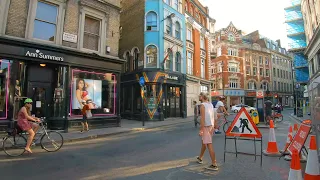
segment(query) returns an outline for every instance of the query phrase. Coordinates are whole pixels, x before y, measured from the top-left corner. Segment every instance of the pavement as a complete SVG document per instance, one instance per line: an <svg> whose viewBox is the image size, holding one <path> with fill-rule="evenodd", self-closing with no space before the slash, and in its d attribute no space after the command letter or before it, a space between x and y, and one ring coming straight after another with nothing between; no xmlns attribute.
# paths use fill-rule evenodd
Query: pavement
<svg viewBox="0 0 320 180"><path fill-rule="evenodd" d="M260 165L260 157L255 160L253 156L226 154L226 161L223 162L225 135L214 135L213 142L219 167L219 171L212 171L204 169L210 164L208 152L205 153L204 160L204 164L197 164L195 158L198 154L200 149L200 139L198 135L198 129L195 128L191 118L186 119L174 119L168 122L147 122L146 128L141 126L140 122L129 121L127 125L124 120L121 128L126 128L127 132L119 134L120 130L117 131L113 130L113 134L97 138L77 141L67 141L59 152L51 153L44 152L40 147L33 148L33 154L25 154L19 157L12 158L7 156L2 152L0 152L0 173L1 179L8 180L22 179L27 180L57 179L64 180L89 180L93 179L110 180L187 180L207 180L211 179L238 180L287 180L290 167L290 162L274 157L263 156L262 168ZM288 125L296 122L289 117L291 112L284 112L284 120L280 123L275 131L279 149L284 147L286 140ZM254 145L253 141L237 141L237 147L239 151L251 153L254 153ZM111 133L111 128L107 128L102 130L93 130L86 135L75 132L69 133L74 136L64 134L65 139L71 139L75 136L79 136L90 137L89 133L97 134L105 134L107 130ZM266 149L268 139L269 129L261 128L260 130L263 136L262 149ZM226 146L228 151L235 151L234 140L227 140ZM258 142L257 151L261 152L260 144ZM231 121L235 115L229 117ZM303 169L305 164L301 164Z"/></svg>
<svg viewBox="0 0 320 180"><path fill-rule="evenodd" d="M310 119L311 121L311 116L309 115L303 115L303 117L298 117L292 113L291 112L290 117L300 122L302 122L304 120Z"/></svg>

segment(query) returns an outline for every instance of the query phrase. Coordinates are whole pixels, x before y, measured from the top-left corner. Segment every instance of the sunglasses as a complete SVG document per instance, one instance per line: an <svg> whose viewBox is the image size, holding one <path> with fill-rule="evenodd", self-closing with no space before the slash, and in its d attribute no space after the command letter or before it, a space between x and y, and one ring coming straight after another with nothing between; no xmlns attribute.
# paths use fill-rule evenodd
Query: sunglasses
<svg viewBox="0 0 320 180"><path fill-rule="evenodd" d="M28 104L33 104L31 103L25 103Z"/></svg>

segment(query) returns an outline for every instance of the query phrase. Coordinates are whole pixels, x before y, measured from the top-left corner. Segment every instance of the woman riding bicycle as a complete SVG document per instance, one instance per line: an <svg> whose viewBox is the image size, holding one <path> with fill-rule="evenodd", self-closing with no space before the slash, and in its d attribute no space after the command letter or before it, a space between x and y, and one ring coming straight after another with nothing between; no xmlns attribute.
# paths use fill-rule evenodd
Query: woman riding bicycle
<svg viewBox="0 0 320 180"><path fill-rule="evenodd" d="M32 106L32 102L34 102L29 98L27 98L24 102L24 106L22 107L18 113L18 121L17 123L21 130L28 132L29 136L28 137L27 143L25 149L27 152L32 153L30 147L34 137L39 127L40 126L34 122L41 122L38 118L30 116L31 112L30 111ZM30 122L31 120L32 122ZM32 123L33 121L34 123Z"/></svg>

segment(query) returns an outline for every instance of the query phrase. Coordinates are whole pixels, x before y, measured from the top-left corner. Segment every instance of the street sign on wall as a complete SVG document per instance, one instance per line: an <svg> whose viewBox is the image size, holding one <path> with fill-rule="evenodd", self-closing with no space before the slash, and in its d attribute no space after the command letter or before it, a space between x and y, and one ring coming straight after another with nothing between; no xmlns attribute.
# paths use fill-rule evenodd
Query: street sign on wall
<svg viewBox="0 0 320 180"><path fill-rule="evenodd" d="M264 91L262 90L257 90L256 93L256 98L260 98L258 99L263 98L264 98Z"/></svg>

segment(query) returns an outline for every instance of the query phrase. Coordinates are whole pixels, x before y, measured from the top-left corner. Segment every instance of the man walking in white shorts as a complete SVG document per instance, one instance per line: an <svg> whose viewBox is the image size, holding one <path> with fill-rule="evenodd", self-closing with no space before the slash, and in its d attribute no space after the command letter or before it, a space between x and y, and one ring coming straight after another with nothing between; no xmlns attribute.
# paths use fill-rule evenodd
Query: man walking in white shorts
<svg viewBox="0 0 320 180"><path fill-rule="evenodd" d="M200 93L199 97L199 101L201 101L202 102L200 106L200 130L199 134L202 138L202 145L200 154L197 158L198 163L202 164L203 162L202 158L203 158L206 148L208 148L211 159L211 165L206 169L214 170L218 170L218 167L216 161L215 153L212 144L212 138L214 130L214 129L217 125L214 119L214 112L212 103L209 102L209 95L206 93Z"/></svg>

